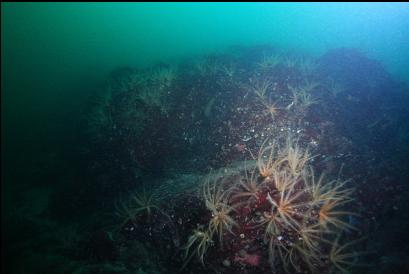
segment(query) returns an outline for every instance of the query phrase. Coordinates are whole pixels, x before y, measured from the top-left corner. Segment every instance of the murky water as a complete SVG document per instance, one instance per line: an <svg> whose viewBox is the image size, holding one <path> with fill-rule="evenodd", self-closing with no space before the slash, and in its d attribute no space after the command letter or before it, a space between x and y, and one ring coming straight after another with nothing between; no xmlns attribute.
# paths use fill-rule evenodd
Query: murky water
<svg viewBox="0 0 409 274"><path fill-rule="evenodd" d="M409 5L405 3L296 3L158 3L62 3L1 3L2 111L2 273L348 273L408 273L408 213L409 103Z"/></svg>

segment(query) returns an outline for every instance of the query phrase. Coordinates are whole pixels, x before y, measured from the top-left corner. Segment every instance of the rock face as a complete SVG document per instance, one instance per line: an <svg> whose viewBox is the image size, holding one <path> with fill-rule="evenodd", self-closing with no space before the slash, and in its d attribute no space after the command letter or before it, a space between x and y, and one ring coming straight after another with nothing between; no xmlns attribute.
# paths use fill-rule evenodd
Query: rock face
<svg viewBox="0 0 409 274"><path fill-rule="evenodd" d="M406 190L402 183L409 177L403 163L408 162L409 99L404 87L393 80L379 63L352 49L334 49L318 58L302 55L281 53L271 47L236 48L223 54L212 55L186 61L177 66L162 64L147 69L125 68L113 72L105 90L91 99L85 108L80 142L82 164L77 176L69 179L70 184L50 196L49 215L87 218L85 232L71 231L75 240L65 240L62 256L76 263L66 265L70 274L82 268L97 272L134 273L138 271L150 273L325 273L353 268L356 264L372 258L355 256L368 249L376 250L376 258L389 258L382 263L390 265L394 261L381 249L386 246L358 240L367 235L389 235L376 231L381 221L405 208L400 195ZM392 231L404 239L405 235L394 224ZM35 233L40 233L42 227L33 223ZM366 273L364 268L356 273Z"/></svg>

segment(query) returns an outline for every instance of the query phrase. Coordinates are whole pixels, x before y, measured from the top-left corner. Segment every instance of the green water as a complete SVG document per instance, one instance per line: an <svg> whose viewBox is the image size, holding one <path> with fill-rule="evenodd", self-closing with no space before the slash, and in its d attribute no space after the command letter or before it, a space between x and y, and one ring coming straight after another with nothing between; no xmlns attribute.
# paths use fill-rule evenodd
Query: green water
<svg viewBox="0 0 409 274"><path fill-rule="evenodd" d="M39 137L50 138L48 131L54 129L60 117L77 113L77 108L92 91L96 84L113 68L123 65L133 65L146 66L159 61L175 61L194 55L224 50L230 45L252 45L268 43L281 47L321 54L327 49L335 47L355 47L361 49L370 56L381 60L393 74L408 81L409 49L409 8L406 3L331 3L296 3L234 3L157 3L124 3L120 4L102 3L15 3L2 3L1 52L2 62L2 119L5 129L3 134L5 142L20 137L25 144Z"/></svg>
<svg viewBox="0 0 409 274"><path fill-rule="evenodd" d="M285 51L294 51L318 57L333 48L356 48L372 59L379 60L398 82L409 83L409 4L403 3L87 3L1 3L1 54L2 190L2 200L12 205L21 198L21 189L33 185L47 185L57 178L51 178L45 182L39 182L33 174L40 174L42 167L55 164L53 160L69 146L75 145L78 125L83 114L84 106L90 95L98 93L112 70L122 66L148 67L160 62L176 64L193 57L207 54L228 52L232 46L254 46L270 44ZM59 165L70 165L68 161Z"/></svg>

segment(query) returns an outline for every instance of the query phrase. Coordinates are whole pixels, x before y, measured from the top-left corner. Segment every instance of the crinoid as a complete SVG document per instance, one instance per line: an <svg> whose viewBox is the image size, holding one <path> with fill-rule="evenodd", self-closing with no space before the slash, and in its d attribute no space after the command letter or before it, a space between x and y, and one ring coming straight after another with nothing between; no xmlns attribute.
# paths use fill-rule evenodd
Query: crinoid
<svg viewBox="0 0 409 274"><path fill-rule="evenodd" d="M291 175L287 169L280 169L282 170L278 170L274 171L271 177L274 183L274 187L280 192L284 192L285 191L290 187L296 183L295 178Z"/></svg>
<svg viewBox="0 0 409 274"><path fill-rule="evenodd" d="M272 236L268 241L268 256L270 265L273 273L275 273L276 269L279 264L279 259L281 262L281 264L285 272L289 273L289 267L290 263L289 258L290 260L289 253L290 255L289 249L284 242L284 240L282 236Z"/></svg>
<svg viewBox="0 0 409 274"><path fill-rule="evenodd" d="M159 206L153 198L153 193L147 193L145 189L143 189L141 194L140 192L131 193L129 199L125 202L121 201L116 207L116 215L124 219L124 223L120 226L123 226L126 222L131 221L133 222L136 217L145 214L149 218L154 210L160 210Z"/></svg>
<svg viewBox="0 0 409 274"><path fill-rule="evenodd" d="M321 206L318 213L318 221L320 225L324 231L331 231L329 227L331 225L337 228L342 229L351 229L356 230L358 229L347 222L342 219L343 216L353 216L353 215L357 216L358 214L349 211L341 210L336 209L349 202L349 200L325 200Z"/></svg>
<svg viewBox="0 0 409 274"><path fill-rule="evenodd" d="M233 226L236 226L237 224L233 218L229 215L234 209L234 208L226 204L220 204L216 210L212 211L212 217L210 221L209 222L209 230L212 235L214 234L218 234L219 238L219 242L221 247L223 246L223 235L225 230L229 231L230 233L234 234L232 230Z"/></svg>
<svg viewBox="0 0 409 274"><path fill-rule="evenodd" d="M304 91L298 94L298 104L300 108L300 109L304 110L311 106L312 105L317 104L319 101L310 94Z"/></svg>
<svg viewBox="0 0 409 274"><path fill-rule="evenodd" d="M313 97L310 93L306 92L306 90L301 87L295 87L288 85L288 89L292 92L292 102L290 105L295 107L297 111L302 113L306 111L311 105L319 103L318 102L318 100ZM306 89L310 89L314 87L307 86Z"/></svg>
<svg viewBox="0 0 409 274"><path fill-rule="evenodd" d="M285 151L287 166L292 175L292 176L296 177L300 176L305 169L306 165L309 160L313 158L310 153L308 149L304 149L304 150L297 144L299 143L295 141L290 137L288 137L287 140L286 144Z"/></svg>
<svg viewBox="0 0 409 274"><path fill-rule="evenodd" d="M317 268L316 265L320 264L320 254L316 253L312 253L307 249L299 242L294 243L284 240L280 238L282 240L271 240L275 244L274 246L269 246L269 256L270 264L273 264L272 257L274 256L280 258L282 267L285 273L305 273L305 265L312 273L316 273ZM271 241L269 244L271 245Z"/></svg>
<svg viewBox="0 0 409 274"><path fill-rule="evenodd" d="M266 71L274 68L282 62L282 57L278 54L273 54L267 55L264 53L261 61L257 63L258 68L262 71Z"/></svg>
<svg viewBox="0 0 409 274"><path fill-rule="evenodd" d="M223 189L225 186L225 182L228 176L224 177L217 174L209 173L204 183L203 182L202 194L206 207L212 212L218 208L222 205L226 204L230 197L232 187L228 187L227 189Z"/></svg>
<svg viewBox="0 0 409 274"><path fill-rule="evenodd" d="M270 115L272 119L275 119L277 115L278 115L280 110L284 110L285 108L278 107L277 103L275 102L267 102L267 100L263 100L265 101L262 101L262 104L265 108L263 112L264 115Z"/></svg>
<svg viewBox="0 0 409 274"><path fill-rule="evenodd" d="M158 88L162 88L169 87L172 83L175 78L176 78L176 74L175 70L171 67L164 67L154 70L151 76L151 81L152 79L153 84L157 85Z"/></svg>
<svg viewBox="0 0 409 274"><path fill-rule="evenodd" d="M264 212L263 216L257 221L257 225L255 227L265 226L264 231L264 240L266 241L272 237L280 234L282 229L282 227L277 217L277 213L273 211L269 211L271 212Z"/></svg>
<svg viewBox="0 0 409 274"><path fill-rule="evenodd" d="M304 222L300 226L298 230L299 238L300 242L299 246L301 249L306 251L305 254L310 254L310 255L314 254L319 253L319 243L322 232L321 228L313 224L308 224Z"/></svg>
<svg viewBox="0 0 409 274"><path fill-rule="evenodd" d="M290 258L296 258L304 262L306 266L310 269L311 273L316 273L317 266L321 264L320 259L322 254L321 249L321 242L322 232L321 228L313 224L308 224L309 221L307 217L307 222L302 223L297 231L297 237L291 246L292 247L291 252ZM293 264L295 268L298 264ZM290 260L293 262L296 260L292 259Z"/></svg>
<svg viewBox="0 0 409 274"><path fill-rule="evenodd" d="M204 183L203 190L203 196L207 209L212 212L212 217L209 222L209 231L211 235L218 234L219 238L219 242L222 248L223 242L223 235L226 230L233 234L232 227L238 224L235 221L230 215L235 208L229 205L228 201L230 197L230 193L231 189L225 190L222 189L223 181L219 182L216 180L211 184L209 179ZM221 183L217 188L216 183Z"/></svg>
<svg viewBox="0 0 409 274"><path fill-rule="evenodd" d="M311 269L313 274L315 269L314 264L319 261L319 257L315 254L311 254L297 243L293 243L292 240L285 236L279 235L277 236L273 236L269 239L268 244L268 256L270 265L273 273L283 273L283 271L286 273L305 273L300 267L305 264ZM278 268L281 267L282 271Z"/></svg>
<svg viewBox="0 0 409 274"><path fill-rule="evenodd" d="M235 64L231 62L231 63L225 65L221 65L219 69L224 75L231 79L234 77L237 72L237 68Z"/></svg>
<svg viewBox="0 0 409 274"><path fill-rule="evenodd" d="M319 227L310 224L302 223L297 220L299 225L295 228L287 225L280 220L277 212L274 214L269 214L270 216L265 215L265 217L269 217L266 229L265 239L268 243L269 262L274 273L277 266L281 266L286 273L301 273L303 268L307 267L312 273L316 273L317 268L321 263L321 258L322 254L320 245L321 243L321 231Z"/></svg>
<svg viewBox="0 0 409 274"><path fill-rule="evenodd" d="M272 83L271 81L266 78L261 78L263 79L255 79L251 86L250 84L249 90L253 92L257 96L259 100L264 101L266 100L266 94L269 88L271 87Z"/></svg>
<svg viewBox="0 0 409 274"><path fill-rule="evenodd" d="M277 193L273 198L268 192L267 197L268 202L272 205L272 212L276 212L276 217L279 221L282 226L288 228L295 230L299 230L299 225L300 213L298 212L301 207L305 206L305 202L300 201L300 197L305 193L302 191L297 191L299 192L294 191L294 186L292 186L285 191Z"/></svg>
<svg viewBox="0 0 409 274"><path fill-rule="evenodd" d="M302 203L296 203L294 207L289 207L282 209L273 210L268 213L264 212L264 218L260 219L260 224L266 224L264 240L268 242L269 261L273 271L280 264L286 273L294 273L294 271L301 272L300 266L305 265L314 273L317 264L319 264L321 254L319 245L321 233L319 227L302 222L302 218L309 218L295 212ZM268 200L275 204L279 205L274 202L269 194Z"/></svg>
<svg viewBox="0 0 409 274"><path fill-rule="evenodd" d="M234 193L231 198L238 199L244 198L248 199L249 204L252 200L257 200L262 189L262 185L257 179L257 174L255 169L254 169L249 172L246 167L244 173L244 177L239 178L237 186L236 185Z"/></svg>
<svg viewBox="0 0 409 274"><path fill-rule="evenodd" d="M258 153L257 159L252 155L253 158L257 160L257 166L261 177L264 178L271 176L277 169L285 160L282 156L279 146L274 141L272 144L268 144L268 138L263 141Z"/></svg>
<svg viewBox="0 0 409 274"><path fill-rule="evenodd" d="M196 255L204 266L204 256L208 249L213 243L211 233L208 231L204 231L197 229L196 229L191 236L190 235L186 244L182 249L184 249L185 250L184 257L185 262L182 267L182 269L188 264L192 257L196 254ZM191 248L194 247L193 252L191 252L190 254Z"/></svg>
<svg viewBox="0 0 409 274"><path fill-rule="evenodd" d="M360 242L366 239L365 237L360 239L348 242L342 245L339 244L340 236L339 234L332 243L330 241L331 248L329 253L328 258L333 267L331 270L331 273L350 273L349 268L356 267L360 266L361 267L368 265L359 262L359 258L369 253L370 252L365 252L351 251L350 248Z"/></svg>
<svg viewBox="0 0 409 274"><path fill-rule="evenodd" d="M318 223L325 232L331 231L330 230L329 226L333 226L339 229L352 229L356 230L356 228L347 222L343 220L343 217L358 216L358 214L356 213L340 209L345 205L353 200L351 196L354 189L346 186L349 180L341 181L339 178L323 184L324 178L324 174L321 174L318 180L315 179L314 171L312 169L308 172L308 176L304 177L304 181L308 187L307 190L311 197L310 205L313 209L318 211Z"/></svg>
<svg viewBox="0 0 409 274"><path fill-rule="evenodd" d="M352 194L353 188L346 187L346 184L350 181L348 180L342 181L338 179L327 182L325 182L325 173L321 173L318 179L316 179L314 171L311 167L309 171L303 174L304 180L307 186L307 190L311 196L311 205L322 205L326 201L332 200L341 201L350 201L351 199L350 195Z"/></svg>
<svg viewBox="0 0 409 274"><path fill-rule="evenodd" d="M311 81L308 80L304 81L303 85L298 88L303 92L301 93L305 93L309 94L310 93L318 87L320 86L320 83L316 81Z"/></svg>

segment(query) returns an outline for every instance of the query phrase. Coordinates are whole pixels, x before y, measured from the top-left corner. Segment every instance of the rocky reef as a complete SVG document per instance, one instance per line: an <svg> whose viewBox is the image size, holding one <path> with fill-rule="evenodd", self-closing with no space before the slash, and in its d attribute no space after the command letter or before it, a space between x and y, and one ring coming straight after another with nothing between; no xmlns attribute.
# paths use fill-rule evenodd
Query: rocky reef
<svg viewBox="0 0 409 274"><path fill-rule="evenodd" d="M79 129L77 153L80 159L75 176L68 179L72 183L50 195L46 216L58 223L57 235L65 234L47 252L55 255L47 265L55 273L356 273L397 273L408 268L404 251L375 240L393 228L395 235L407 239L407 234L397 227L383 227L405 208L407 168L401 164L408 161L409 98L406 86L394 80L378 62L353 49L334 49L319 57L283 51L272 46L232 47L222 53L186 60L178 64L158 64L149 68L120 68L112 72L105 87L87 102ZM408 228L407 219L400 226ZM37 229L45 224L32 224Z"/></svg>

